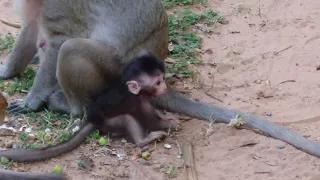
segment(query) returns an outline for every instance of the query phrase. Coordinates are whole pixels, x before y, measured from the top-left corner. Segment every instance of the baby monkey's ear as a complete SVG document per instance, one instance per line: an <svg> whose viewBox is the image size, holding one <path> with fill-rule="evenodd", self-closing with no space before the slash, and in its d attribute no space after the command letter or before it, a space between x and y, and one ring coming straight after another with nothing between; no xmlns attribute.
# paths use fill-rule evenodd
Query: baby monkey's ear
<svg viewBox="0 0 320 180"><path fill-rule="evenodd" d="M129 81L125 84L127 85L130 92L134 94L139 94L139 93L141 89L141 88L138 82L133 80L131 81Z"/></svg>

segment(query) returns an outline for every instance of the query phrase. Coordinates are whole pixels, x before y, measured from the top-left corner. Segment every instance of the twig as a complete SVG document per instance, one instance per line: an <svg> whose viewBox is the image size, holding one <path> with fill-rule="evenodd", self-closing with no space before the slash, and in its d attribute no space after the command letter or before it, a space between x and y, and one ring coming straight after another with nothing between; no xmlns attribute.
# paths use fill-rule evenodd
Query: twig
<svg viewBox="0 0 320 180"><path fill-rule="evenodd" d="M11 22L7 20L3 19L0 19L0 21L4 24L9 25L7 26L13 27L19 29L21 28L21 25L18 23Z"/></svg>
<svg viewBox="0 0 320 180"><path fill-rule="evenodd" d="M170 58L168 58L164 60L166 61L164 62L171 64L173 64L175 61Z"/></svg>
<svg viewBox="0 0 320 180"><path fill-rule="evenodd" d="M214 96L207 92L205 92L205 94L214 99L222 103L223 103L223 101L215 97Z"/></svg>
<svg viewBox="0 0 320 180"><path fill-rule="evenodd" d="M261 5L260 0L258 0L258 14L260 17L261 19Z"/></svg>
<svg viewBox="0 0 320 180"><path fill-rule="evenodd" d="M190 117L179 117L180 124L181 123L183 123L191 120L192 119L194 118Z"/></svg>
<svg viewBox="0 0 320 180"><path fill-rule="evenodd" d="M6 109L8 105L6 98L5 98L1 92L0 93L0 125L4 124L4 121L6 113Z"/></svg>
<svg viewBox="0 0 320 180"><path fill-rule="evenodd" d="M184 163L186 169L186 173L189 180L197 180L197 174L194 159L192 145L190 142L187 142L183 144L182 148Z"/></svg>
<svg viewBox="0 0 320 180"><path fill-rule="evenodd" d="M178 152L181 157L182 153L182 152L180 144L176 141L177 149L178 147Z"/></svg>
<svg viewBox="0 0 320 180"><path fill-rule="evenodd" d="M269 174L273 172L270 171L255 171L254 174Z"/></svg>
<svg viewBox="0 0 320 180"><path fill-rule="evenodd" d="M280 53L285 51L291 48L293 46L291 45L279 51L274 52L273 54L276 55L280 54Z"/></svg>
<svg viewBox="0 0 320 180"><path fill-rule="evenodd" d="M264 163L270 166L280 166L277 164L273 164L267 161L261 161Z"/></svg>
<svg viewBox="0 0 320 180"><path fill-rule="evenodd" d="M29 119L26 115L22 115L23 118L27 120L25 121L27 125L27 126L32 127L29 121Z"/></svg>
<svg viewBox="0 0 320 180"><path fill-rule="evenodd" d="M294 80L287 80L280 82L278 85L288 82L297 82Z"/></svg>

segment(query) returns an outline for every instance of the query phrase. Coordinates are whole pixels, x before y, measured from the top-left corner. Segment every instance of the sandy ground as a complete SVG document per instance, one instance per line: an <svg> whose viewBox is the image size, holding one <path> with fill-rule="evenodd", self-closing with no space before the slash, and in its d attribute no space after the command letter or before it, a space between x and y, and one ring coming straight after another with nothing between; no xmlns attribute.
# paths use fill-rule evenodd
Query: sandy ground
<svg viewBox="0 0 320 180"><path fill-rule="evenodd" d="M274 122L278 122L303 135L314 141L318 141L320 137L320 132L317 130L320 124L319 98L320 92L319 72L316 67L320 64L319 56L320 34L317 30L320 25L320 1L309 0L209 0L208 6L224 14L229 21L229 25L216 25L212 34L202 34L203 40L202 50L212 49L212 53L203 53L203 65L197 68L201 73L201 89L191 89L190 97L219 106L251 113ZM209 180L213 179L222 180L228 179L235 180L273 180L277 179L286 180L298 179L309 180L320 180L320 160L314 157L302 152L283 142L259 135L251 131L228 128L222 124L215 125L212 134L208 136L203 135L207 122L193 119L182 123L183 131L172 138L167 138L164 142L171 143L186 139L195 139L195 159L199 180ZM95 152L98 148L91 145L83 145L75 151L60 158L45 162L25 165L26 169L30 168L30 171L50 171L55 164L64 165L67 173L75 179L140 179L147 174L152 174L156 177L146 179L163 179L163 171L158 169L162 163L170 165L176 163L180 166L182 160L177 157L177 148L175 144L171 150L165 150L160 143L157 148L152 154L153 160L140 166L136 161L118 161L116 157L110 156L98 156ZM90 173L77 169L76 158L82 154L91 156L96 166ZM18 19L12 15L11 3L7 0L0 0L0 18L10 18L14 21ZM0 31L4 33L18 31L0 23ZM185 179L183 168L177 168L175 179ZM274 97L257 99L258 91L263 91ZM206 91L223 102L218 101L204 93ZM251 146L245 146L250 141L258 144ZM271 113L273 116L265 116L266 112ZM308 118L318 117L313 120L308 122ZM118 150L127 151L124 147ZM291 81L280 84L282 81Z"/></svg>

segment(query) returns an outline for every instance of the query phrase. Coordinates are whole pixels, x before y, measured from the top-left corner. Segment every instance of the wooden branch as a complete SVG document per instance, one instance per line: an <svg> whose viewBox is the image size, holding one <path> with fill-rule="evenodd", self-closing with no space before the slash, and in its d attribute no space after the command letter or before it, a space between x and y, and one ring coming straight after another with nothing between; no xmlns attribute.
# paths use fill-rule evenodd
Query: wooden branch
<svg viewBox="0 0 320 180"><path fill-rule="evenodd" d="M194 159L193 152L193 147L191 143L189 142L184 142L182 146L182 150L184 162L184 166L186 170L186 174L188 178L188 180L198 180L197 175Z"/></svg>
<svg viewBox="0 0 320 180"><path fill-rule="evenodd" d="M13 27L18 29L22 28L21 27L20 23L18 23L10 22L9 20L1 19L0 20L3 24L9 25L7 26Z"/></svg>
<svg viewBox="0 0 320 180"><path fill-rule="evenodd" d="M0 124L1 126L4 122L4 119L6 114L6 110L8 105L6 98L4 97L2 93L0 93Z"/></svg>

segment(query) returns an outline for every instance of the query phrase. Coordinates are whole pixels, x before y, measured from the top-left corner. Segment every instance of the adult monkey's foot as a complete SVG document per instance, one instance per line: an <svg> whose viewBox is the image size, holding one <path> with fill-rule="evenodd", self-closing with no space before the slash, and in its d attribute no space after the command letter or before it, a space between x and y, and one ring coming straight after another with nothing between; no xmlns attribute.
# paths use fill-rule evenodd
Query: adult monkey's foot
<svg viewBox="0 0 320 180"><path fill-rule="evenodd" d="M27 98L20 100L22 99L16 100L10 103L7 109L8 113L11 114L15 115L16 114L25 114L31 112L36 112L42 109L44 105L44 101L42 99L38 97L32 97L34 98L25 97Z"/></svg>
<svg viewBox="0 0 320 180"><path fill-rule="evenodd" d="M4 80L12 78L18 75L19 74L15 74L9 71L6 65L0 64L0 79L6 79Z"/></svg>
<svg viewBox="0 0 320 180"><path fill-rule="evenodd" d="M49 96L47 103L47 108L51 111L64 114L71 114L71 108L65 96L62 91L63 90L58 90ZM78 116L73 116L76 117Z"/></svg>
<svg viewBox="0 0 320 180"><path fill-rule="evenodd" d="M9 114L23 114L31 112L36 112L42 109L46 104L46 108L51 111L59 113L68 114L72 113L71 112L70 107L66 99L61 90L58 90L50 95L46 101L41 100L41 98L37 97L32 98L34 99L28 98L28 97L24 99L16 100L10 103L7 109ZM32 100L27 100L30 99Z"/></svg>

